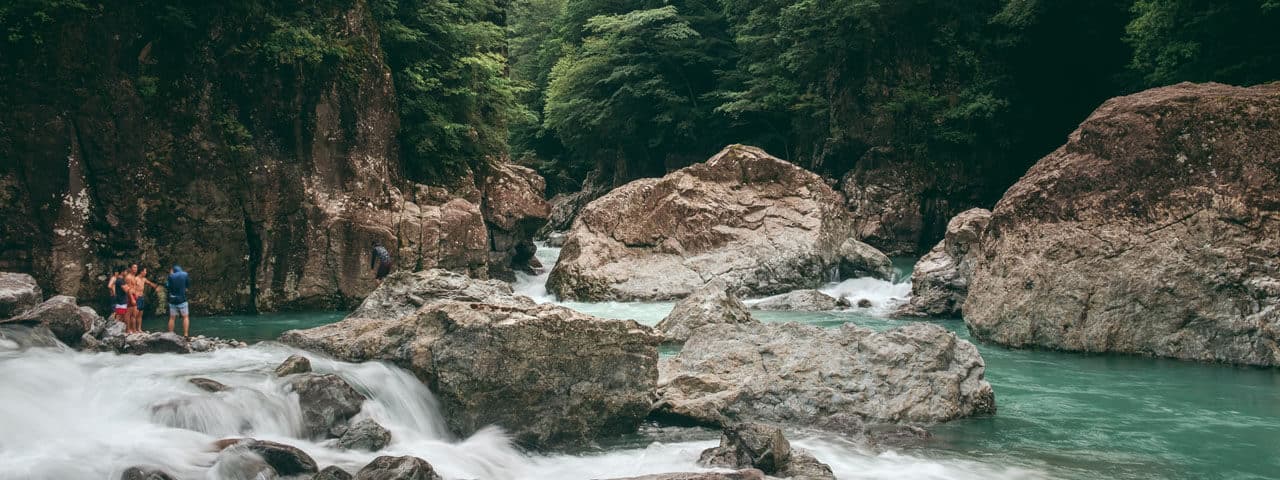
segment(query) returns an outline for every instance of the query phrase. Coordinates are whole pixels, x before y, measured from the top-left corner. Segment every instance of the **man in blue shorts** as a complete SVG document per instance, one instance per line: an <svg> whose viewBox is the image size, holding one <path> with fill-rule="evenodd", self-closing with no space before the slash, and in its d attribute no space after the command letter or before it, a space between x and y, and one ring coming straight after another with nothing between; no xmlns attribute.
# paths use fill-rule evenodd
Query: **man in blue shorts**
<svg viewBox="0 0 1280 480"><path fill-rule="evenodd" d="M189 275L178 265L174 265L171 269L166 284L166 290L169 307L169 316L168 329L170 333L174 332L174 319L180 313L183 320L183 337L189 336L189 306L187 296L187 292L189 285Z"/></svg>

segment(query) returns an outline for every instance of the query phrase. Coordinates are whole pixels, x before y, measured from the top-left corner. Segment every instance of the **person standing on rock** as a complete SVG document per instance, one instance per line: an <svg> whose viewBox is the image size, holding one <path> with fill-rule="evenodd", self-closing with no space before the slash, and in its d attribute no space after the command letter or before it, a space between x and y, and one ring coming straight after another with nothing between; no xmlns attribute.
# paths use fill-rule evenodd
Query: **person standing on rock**
<svg viewBox="0 0 1280 480"><path fill-rule="evenodd" d="M187 296L187 290L189 286L189 275L180 266L175 264L171 269L166 282L166 288L169 311L168 332L173 333L175 317L181 313L183 320L183 337L189 337L189 306Z"/></svg>
<svg viewBox="0 0 1280 480"><path fill-rule="evenodd" d="M142 317L146 310L146 287L150 285L153 289L158 288L158 284L152 282L147 278L148 270L142 267L133 278L133 289L137 296L136 302L135 325L141 330Z"/></svg>
<svg viewBox="0 0 1280 480"><path fill-rule="evenodd" d="M392 259L388 250L378 241L372 242L371 264L371 268L376 270L376 278L379 282L389 274L392 267Z"/></svg>
<svg viewBox="0 0 1280 480"><path fill-rule="evenodd" d="M138 264L131 264L124 272L123 278L124 284L124 290L126 297L126 311L125 315L126 333L141 333L140 325L138 322L140 315L138 308L137 301L141 294L136 287L136 277L138 269Z"/></svg>
<svg viewBox="0 0 1280 480"><path fill-rule="evenodd" d="M130 323L128 319L128 294L126 290L127 283L125 279L125 274L127 271L127 267L119 266L109 280L108 285L111 293L114 315L117 321L124 323L126 327L126 332L129 333Z"/></svg>

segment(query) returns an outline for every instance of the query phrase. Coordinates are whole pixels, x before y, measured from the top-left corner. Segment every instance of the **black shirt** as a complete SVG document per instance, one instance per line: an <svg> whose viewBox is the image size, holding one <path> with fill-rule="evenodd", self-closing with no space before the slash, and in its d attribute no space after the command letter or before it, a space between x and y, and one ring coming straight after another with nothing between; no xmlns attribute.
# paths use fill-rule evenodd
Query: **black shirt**
<svg viewBox="0 0 1280 480"><path fill-rule="evenodd" d="M118 276L114 283L114 293L113 300L116 305L124 305L128 304L128 296L124 288L126 283L125 279Z"/></svg>

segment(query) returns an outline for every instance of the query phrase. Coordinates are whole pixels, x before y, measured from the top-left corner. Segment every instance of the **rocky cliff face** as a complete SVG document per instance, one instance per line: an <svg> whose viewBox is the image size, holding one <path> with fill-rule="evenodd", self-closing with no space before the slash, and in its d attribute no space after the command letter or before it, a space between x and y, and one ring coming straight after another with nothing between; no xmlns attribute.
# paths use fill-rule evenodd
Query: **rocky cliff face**
<svg viewBox="0 0 1280 480"><path fill-rule="evenodd" d="M1188 359L1274 366L1280 362L1280 188L1280 82L1246 89L1217 84L1182 84L1112 99L1092 114L1062 147L1037 163L994 208L964 305L964 315L971 331L980 339L1010 345L1101 352L1125 352Z"/></svg>
<svg viewBox="0 0 1280 480"><path fill-rule="evenodd" d="M521 236L536 229L539 221L511 217L529 212L493 215L503 208L483 175L443 187L415 184L402 177L396 137L399 123L393 82L380 50L378 29L363 1L341 7L319 6L318 21L348 52L316 64L266 63L237 44L252 33L229 17L180 41L170 41L171 32L136 19L147 17L126 8L107 10L83 24L69 25L49 44L50 52L22 52L0 62L9 73L0 76L0 211L0 270L30 271L47 291L91 300L106 296L101 283L113 263L136 262L151 266L153 278L173 262L183 265L193 275L192 304L197 312L261 310L344 306L367 294L375 284L369 269L369 243L378 239L390 248L400 269L442 267L479 276L506 271L523 257ZM540 180L525 174L523 186L541 201ZM514 225L491 241L488 227Z"/></svg>

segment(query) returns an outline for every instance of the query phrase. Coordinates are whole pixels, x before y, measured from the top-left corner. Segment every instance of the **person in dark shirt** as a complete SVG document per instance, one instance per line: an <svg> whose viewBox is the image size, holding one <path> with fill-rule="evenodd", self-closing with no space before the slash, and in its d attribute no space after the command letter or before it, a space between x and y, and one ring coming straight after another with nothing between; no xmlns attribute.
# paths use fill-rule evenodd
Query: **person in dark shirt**
<svg viewBox="0 0 1280 480"><path fill-rule="evenodd" d="M169 316L168 329L170 333L174 332L174 322L177 315L181 314L183 321L183 336L189 336L189 307L187 295L190 284L189 275L178 265L174 265L171 269L166 284L167 299L169 306Z"/></svg>
<svg viewBox="0 0 1280 480"><path fill-rule="evenodd" d="M127 284L125 277L126 267L122 265L116 268L115 271L108 281L108 286L111 294L114 316L115 319L126 325L126 331L129 331L128 312L128 294L126 290Z"/></svg>
<svg viewBox="0 0 1280 480"><path fill-rule="evenodd" d="M376 269L376 278L380 281L387 276L390 272L393 264L391 256L387 249L380 244L377 240L372 243L371 264L371 269Z"/></svg>

